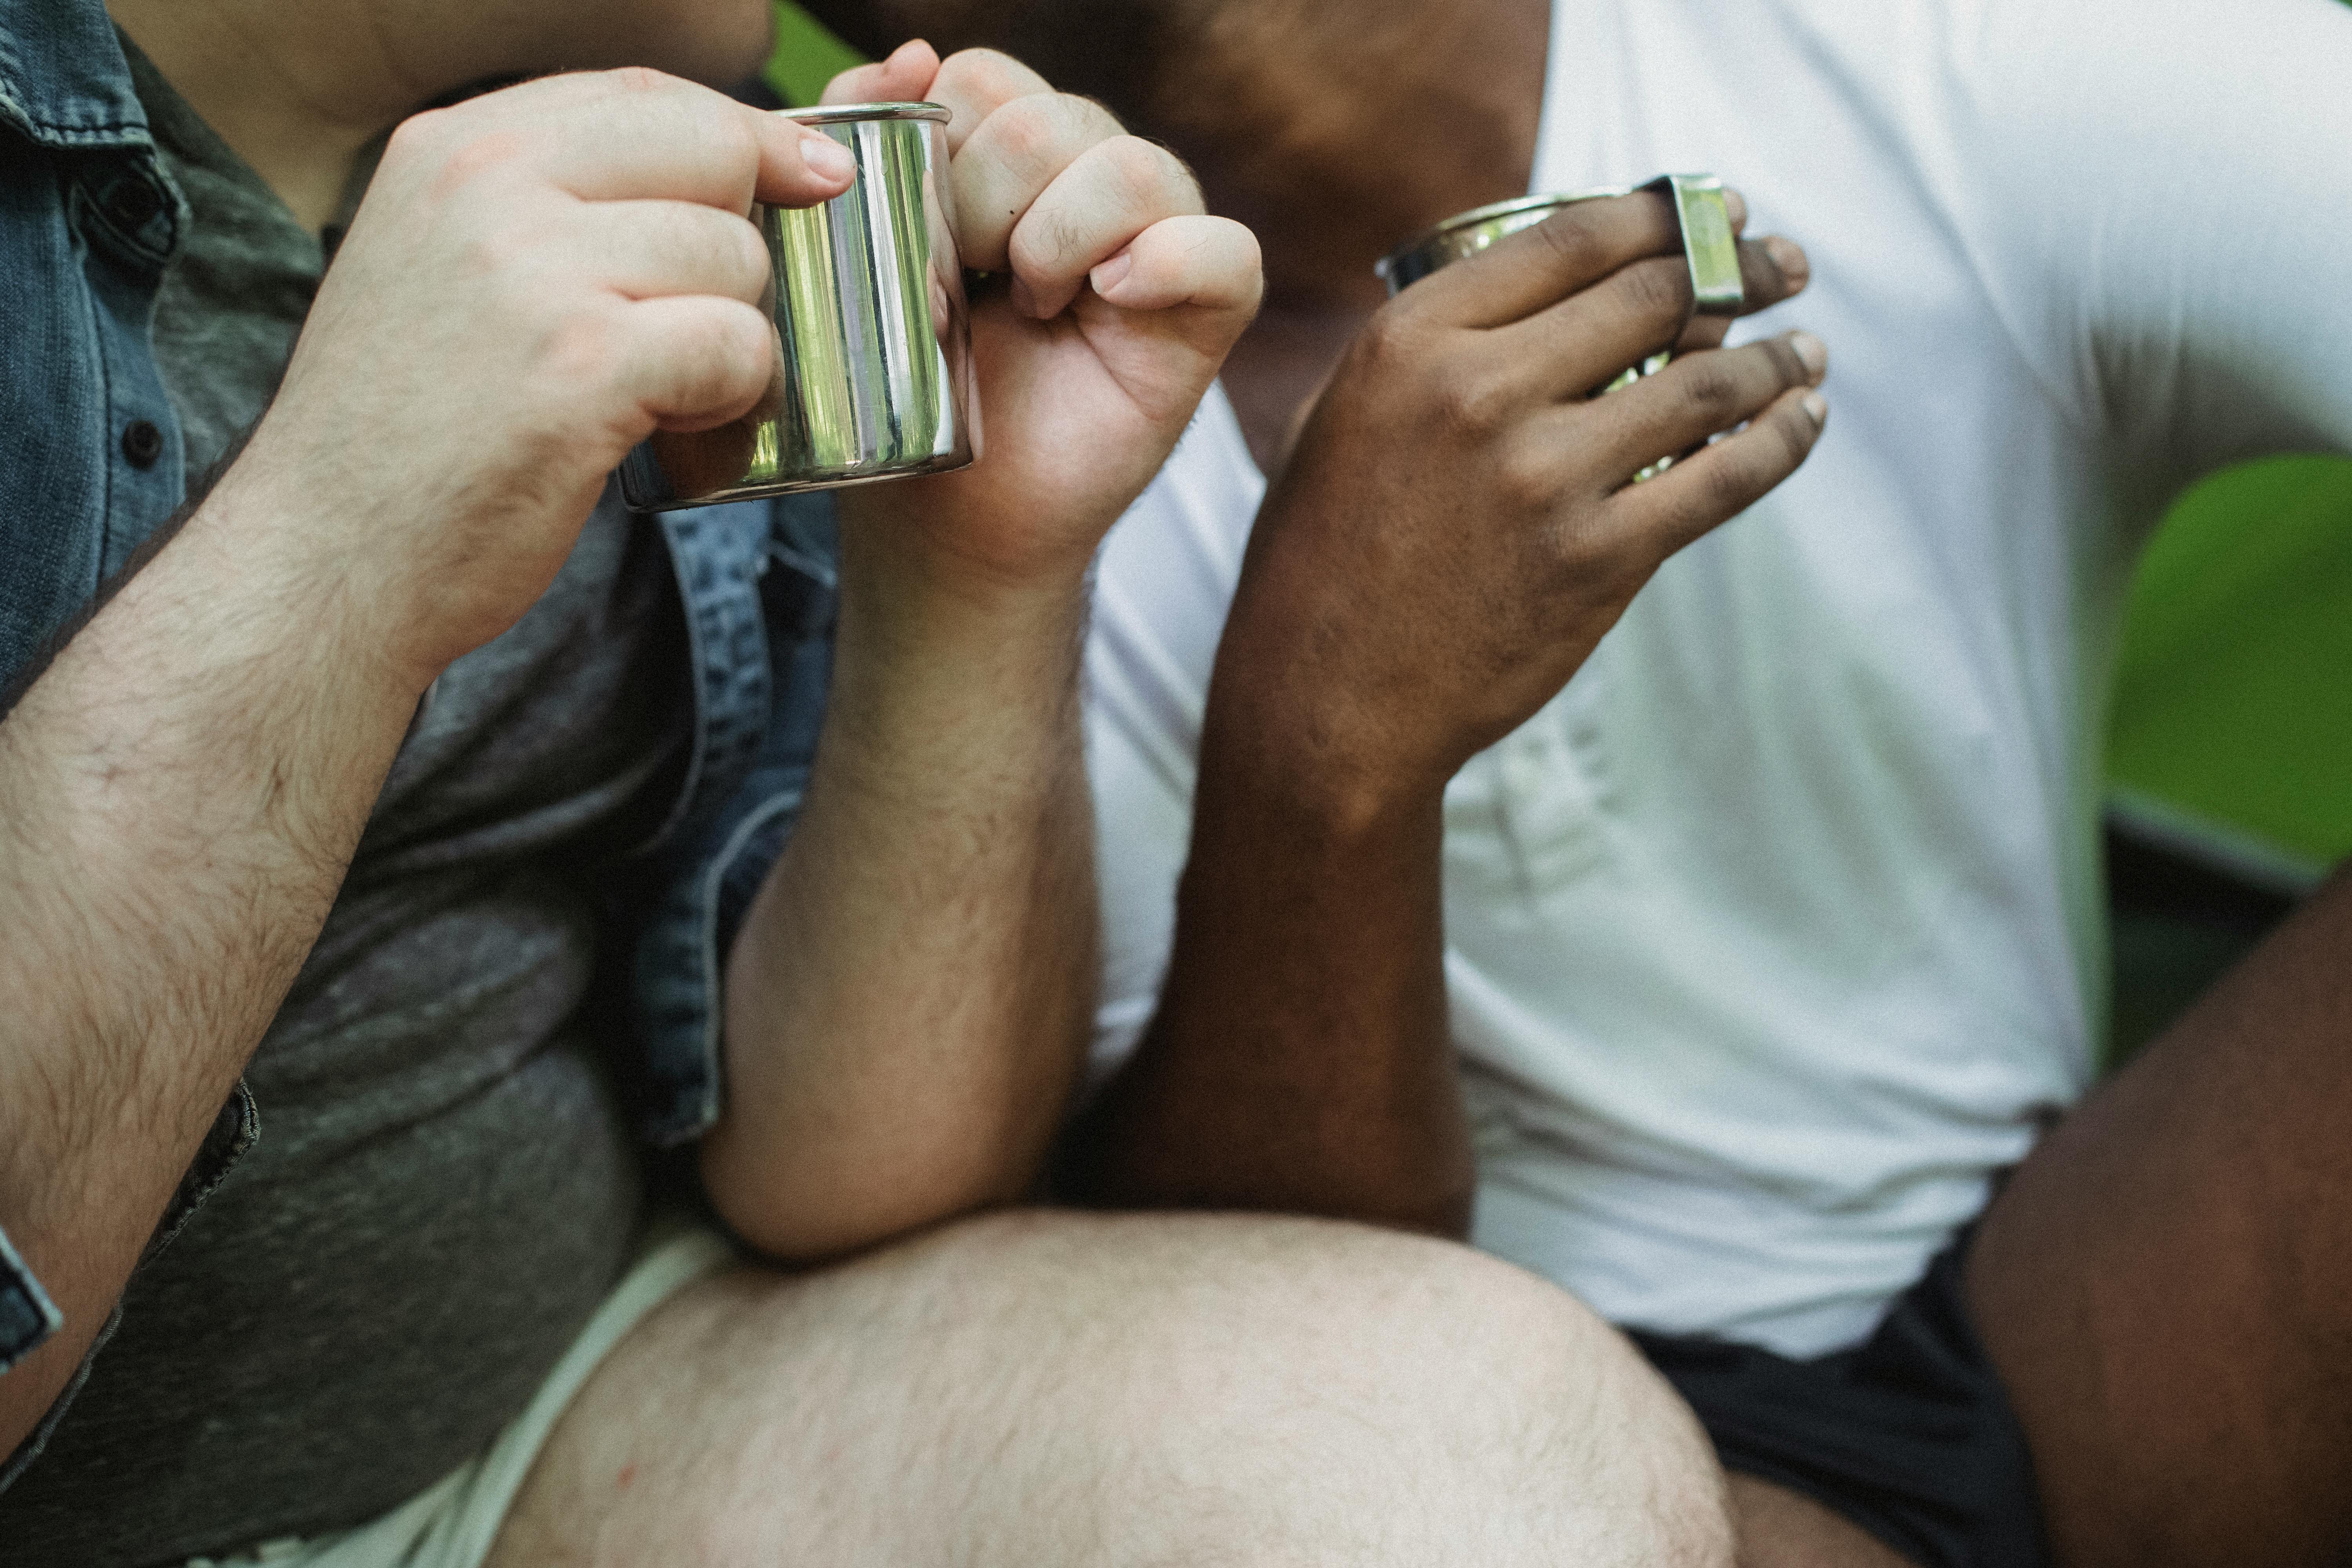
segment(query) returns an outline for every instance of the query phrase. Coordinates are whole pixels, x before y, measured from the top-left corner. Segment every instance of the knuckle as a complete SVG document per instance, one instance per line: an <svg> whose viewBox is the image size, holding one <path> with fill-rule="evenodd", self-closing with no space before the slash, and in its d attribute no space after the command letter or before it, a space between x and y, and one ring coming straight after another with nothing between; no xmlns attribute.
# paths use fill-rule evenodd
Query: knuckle
<svg viewBox="0 0 2352 1568"><path fill-rule="evenodd" d="M716 247L727 269L746 286L752 286L765 279L771 265L766 245L758 229L748 221L730 215L721 215L721 229Z"/></svg>
<svg viewBox="0 0 2352 1568"><path fill-rule="evenodd" d="M546 327L538 355L547 383L556 387L600 387L608 384L617 373L619 358L611 320L604 310L577 308L562 313Z"/></svg>
<svg viewBox="0 0 2352 1568"><path fill-rule="evenodd" d="M1045 207L1034 208L1018 226L1009 246L1009 258L1016 269L1034 278L1058 276L1076 264L1076 258L1083 255L1090 237L1082 216Z"/></svg>
<svg viewBox="0 0 2352 1568"><path fill-rule="evenodd" d="M1679 259L1654 258L1627 267L1620 275L1620 289L1629 309L1636 319L1665 329L1675 328L1691 313L1695 300L1686 265Z"/></svg>
<svg viewBox="0 0 2352 1568"><path fill-rule="evenodd" d="M766 239L759 226L747 218L737 218L729 214L730 220L730 228L740 248L744 267L752 274L764 278L774 265Z"/></svg>
<svg viewBox="0 0 2352 1568"><path fill-rule="evenodd" d="M1711 420L1726 421L1740 408L1745 398L1742 380L1724 360L1722 354L1710 353L1685 360L1688 369L1683 379L1682 400L1695 411Z"/></svg>
<svg viewBox="0 0 2352 1568"><path fill-rule="evenodd" d="M1412 319L1409 295L1380 307L1359 331L1350 352L1369 374L1386 375L1416 358L1416 334Z"/></svg>
<svg viewBox="0 0 2352 1568"><path fill-rule="evenodd" d="M1548 542L1553 569L1562 580L1590 597L1603 600L1612 598L1619 584L1640 571L1636 550L1630 548L1624 539L1595 526L1589 518L1568 521L1551 531Z"/></svg>
<svg viewBox="0 0 2352 1568"><path fill-rule="evenodd" d="M1120 128L1112 121L1093 101L1071 93L1047 91L1036 93L1022 102L1034 104L1037 121L1045 132L1050 146L1066 151L1082 150L1120 134Z"/></svg>
<svg viewBox="0 0 2352 1568"><path fill-rule="evenodd" d="M1600 246L1590 215L1570 206L1537 225L1534 232L1562 270L1580 272L1588 270L1598 263Z"/></svg>
<svg viewBox="0 0 2352 1568"><path fill-rule="evenodd" d="M1549 510L1559 498L1562 487L1562 476L1557 456L1545 443L1533 440L1516 441L1504 452L1496 467L1495 481L1497 493L1508 508L1522 512Z"/></svg>
<svg viewBox="0 0 2352 1568"><path fill-rule="evenodd" d="M706 117L709 121L709 137L713 153L728 166L748 171L758 169L763 149L753 122L743 114L721 113Z"/></svg>
<svg viewBox="0 0 2352 1568"><path fill-rule="evenodd" d="M1437 416L1445 427L1458 434L1477 437L1490 437L1507 420L1511 403L1505 387L1479 366L1452 362L1433 367L1430 374L1430 385Z"/></svg>
<svg viewBox="0 0 2352 1568"><path fill-rule="evenodd" d="M433 198L444 201L497 170L528 159L535 143L520 131L507 127L482 128L463 121L450 121L426 126L416 133L415 150L418 162L429 171L427 188ZM393 152L387 143L387 158Z"/></svg>
<svg viewBox="0 0 2352 1568"><path fill-rule="evenodd" d="M1012 57L993 48L982 47L960 50L947 58L934 84L934 91L947 86L984 101L1009 101L1038 92L1040 84L1034 74Z"/></svg>
<svg viewBox="0 0 2352 1568"><path fill-rule="evenodd" d="M1155 200L1167 186L1172 161L1161 149L1139 138L1122 135L1101 144L1100 154L1121 195L1133 205L1143 205Z"/></svg>
<svg viewBox="0 0 2352 1568"><path fill-rule="evenodd" d="M626 66L614 68L605 73L605 82L614 89L623 92L642 94L664 90L677 84L676 79L650 68L640 66Z"/></svg>
<svg viewBox="0 0 2352 1568"><path fill-rule="evenodd" d="M522 288L521 278L532 270L538 248L526 235L509 226L500 225L468 234L457 248L456 260L458 275L477 279L509 280Z"/></svg>
<svg viewBox="0 0 2352 1568"><path fill-rule="evenodd" d="M1727 520L1746 509L1770 486L1772 478L1751 446L1744 445L1723 451L1723 460L1709 466L1702 487L1706 503L1706 523L1710 526Z"/></svg>
<svg viewBox="0 0 2352 1568"><path fill-rule="evenodd" d="M396 163L429 156L448 134L455 116L450 109L434 109L415 114L400 121L386 141L384 156L386 161Z"/></svg>
<svg viewBox="0 0 2352 1568"><path fill-rule="evenodd" d="M720 309L709 312L709 331L714 373L731 384L765 377L771 357L769 331L757 313L748 309Z"/></svg>
<svg viewBox="0 0 2352 1568"><path fill-rule="evenodd" d="M1045 161L1062 136L1062 124L1054 95L1032 94L1003 104L988 119L989 132L1002 156L1010 163L1024 166Z"/></svg>
<svg viewBox="0 0 2352 1568"><path fill-rule="evenodd" d="M1772 477L1773 482L1793 471L1805 460L1817 437L1818 428L1801 406L1793 405L1780 410L1766 423L1778 437L1784 461L1780 473Z"/></svg>
<svg viewBox="0 0 2352 1568"><path fill-rule="evenodd" d="M1074 93L1056 93L1055 97L1073 129L1095 140L1104 140L1126 135L1125 127L1117 116L1098 100Z"/></svg>

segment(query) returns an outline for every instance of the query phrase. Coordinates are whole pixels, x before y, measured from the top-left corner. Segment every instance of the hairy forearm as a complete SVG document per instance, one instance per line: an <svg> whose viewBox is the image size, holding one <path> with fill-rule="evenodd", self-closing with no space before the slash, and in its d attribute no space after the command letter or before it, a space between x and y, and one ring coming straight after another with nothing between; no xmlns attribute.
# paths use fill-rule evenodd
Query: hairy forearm
<svg viewBox="0 0 2352 1568"><path fill-rule="evenodd" d="M1034 1182L1081 1060L1096 974L1090 815L1078 735L1076 676L1085 599L1079 580L1011 595L927 583L884 560L878 528L845 527L844 596L829 714L803 814L781 862L756 900L730 962L726 1005L728 1109L705 1147L704 1171L721 1212L753 1243L782 1257L835 1256L959 1212L1019 1196Z"/></svg>
<svg viewBox="0 0 2352 1568"><path fill-rule="evenodd" d="M270 565L266 537L302 521L270 516L231 479L178 537L74 638L0 725L0 1222L66 1315L64 1331L0 1382L0 1451L29 1431L79 1363L311 944L397 744L415 695L354 648L352 616L329 584Z"/></svg>
<svg viewBox="0 0 2352 1568"><path fill-rule="evenodd" d="M1104 1089L1073 1135L1065 1176L1076 1194L1107 1204L1300 1211L1452 1235L1466 1229L1474 1175L1445 1016L1440 873L1442 787L1358 789L1317 753L1310 720L1242 700L1222 672L1204 732L1192 856L1180 888L1174 949L1160 1010L1136 1054Z"/></svg>

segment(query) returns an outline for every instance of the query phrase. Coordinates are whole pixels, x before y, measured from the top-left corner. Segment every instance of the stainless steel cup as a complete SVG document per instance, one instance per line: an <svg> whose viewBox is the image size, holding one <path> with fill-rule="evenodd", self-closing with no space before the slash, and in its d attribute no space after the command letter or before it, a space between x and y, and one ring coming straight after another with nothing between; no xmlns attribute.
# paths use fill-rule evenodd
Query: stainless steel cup
<svg viewBox="0 0 2352 1568"><path fill-rule="evenodd" d="M1640 187L1601 187L1564 194L1535 195L1486 205L1455 216L1406 242L1375 265L1391 296L1442 268L1476 255L1505 237L1532 226L1564 207L1583 201L1625 195L1636 189L1665 191L1674 203L1699 314L1737 315L1745 301L1737 247L1719 178L1707 174L1664 175ZM1664 368L1674 356L1661 352L1629 368L1594 390L1593 395L1620 389ZM1646 479L1672 464L1669 457L1642 470L1635 479Z"/></svg>
<svg viewBox="0 0 2352 1568"><path fill-rule="evenodd" d="M821 129L852 153L856 173L844 195L813 208L753 207L772 263L765 299L778 343L777 372L758 406L730 425L694 434L657 434L628 454L620 470L625 497L637 510L659 510L954 469L971 464L979 451L970 367L970 324L947 184L946 107L928 103L877 103L785 111L801 123Z"/></svg>

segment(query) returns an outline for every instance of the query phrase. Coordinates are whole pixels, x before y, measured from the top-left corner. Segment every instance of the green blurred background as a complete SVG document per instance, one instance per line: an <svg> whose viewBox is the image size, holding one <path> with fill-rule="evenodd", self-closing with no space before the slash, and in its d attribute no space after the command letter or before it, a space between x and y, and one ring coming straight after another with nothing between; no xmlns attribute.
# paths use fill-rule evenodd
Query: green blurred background
<svg viewBox="0 0 2352 1568"><path fill-rule="evenodd" d="M2144 1041L2249 947L2329 865L2352 855L2352 458L2303 457L2266 460L2211 478L2178 502L2146 552L2133 587L2108 727L2111 900L2116 917L2113 1051L2119 1056ZM861 57L790 4L777 5L777 47L766 79L789 104L814 103L829 78Z"/></svg>
<svg viewBox="0 0 2352 1568"><path fill-rule="evenodd" d="M2173 508L2145 555L2134 585L2109 731L2108 769L2116 785L2231 829L2315 868L2352 854L2352 459L2305 457L2271 459L2223 473L2200 485Z"/></svg>
<svg viewBox="0 0 2352 1568"><path fill-rule="evenodd" d="M776 22L775 47L764 75L767 81L789 106L803 106L816 102L826 81L844 68L862 62L864 58L793 5L781 3L774 5Z"/></svg>

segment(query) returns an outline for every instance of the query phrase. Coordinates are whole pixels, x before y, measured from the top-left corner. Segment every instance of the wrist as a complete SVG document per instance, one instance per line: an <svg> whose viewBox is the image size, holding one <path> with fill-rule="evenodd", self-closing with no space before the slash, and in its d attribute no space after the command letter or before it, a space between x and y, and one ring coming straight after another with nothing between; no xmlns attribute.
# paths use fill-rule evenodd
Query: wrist
<svg viewBox="0 0 2352 1568"><path fill-rule="evenodd" d="M273 656L331 665L337 686L350 698L377 698L404 713L412 713L425 690L457 653L433 618L429 596L419 592L415 574L400 574L384 549L372 548L393 525L363 531L377 537L362 542L335 523L352 517L358 500L321 504L320 483L264 440L268 426L227 470L187 526L183 543L205 554L208 571L256 605L247 624Z"/></svg>
<svg viewBox="0 0 2352 1568"><path fill-rule="evenodd" d="M841 580L843 637L861 654L885 654L893 662L950 660L1000 675L1034 662L1058 671L1071 662L1085 628L1090 585L1086 561L1014 574L979 565L930 538L924 529L881 517L845 515L841 526Z"/></svg>
<svg viewBox="0 0 2352 1568"><path fill-rule="evenodd" d="M1007 582L958 572L953 562L909 550L859 520L844 520L840 597L825 747L836 758L928 758L911 772L931 777L962 776L967 768L1044 770L1048 757L1076 756L1079 672L1088 591L1084 574L1054 581Z"/></svg>
<svg viewBox="0 0 2352 1568"><path fill-rule="evenodd" d="M1006 484L991 482L984 466L962 472L852 488L840 492L837 507L845 554L855 548L867 569L888 574L913 587L986 605L1012 606L1082 589L1097 547L1112 519L1092 527L1060 514L1068 503L1006 493Z"/></svg>
<svg viewBox="0 0 2352 1568"><path fill-rule="evenodd" d="M1196 811L1204 826L1213 819L1271 834L1299 847L1347 857L1378 844L1423 838L1441 819L1448 770L1407 765L1377 748L1362 744L1333 712L1277 687L1244 690L1223 679L1213 687L1201 740Z"/></svg>
<svg viewBox="0 0 2352 1568"><path fill-rule="evenodd" d="M424 619L392 584L371 579L364 562L337 550L310 507L289 500L268 478L240 463L225 476L174 543L219 610L224 636L235 631L251 658L299 680L305 668L356 714L380 706L404 723L446 661L420 632Z"/></svg>
<svg viewBox="0 0 2352 1568"><path fill-rule="evenodd" d="M1415 729L1419 716L1368 696L1328 669L1296 626L1280 627L1281 636L1262 637L1238 604L1221 645L1210 689L1201 743L1201 783L1204 797L1213 781L1246 793L1260 804L1331 833L1352 836L1437 816L1448 781L1465 759L1439 754Z"/></svg>

